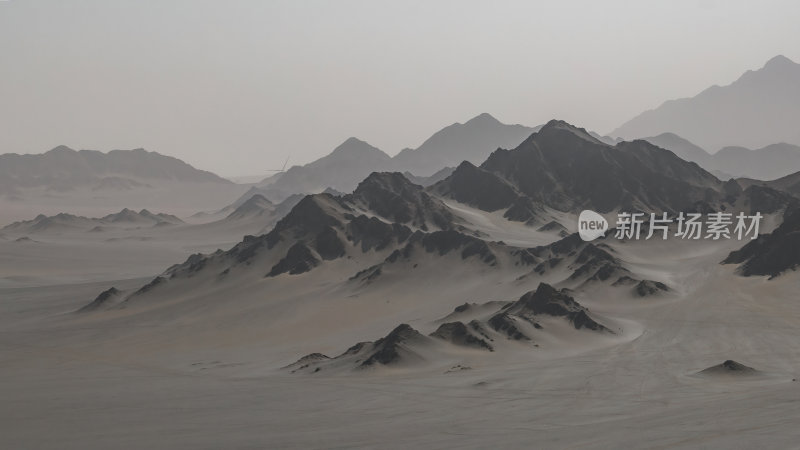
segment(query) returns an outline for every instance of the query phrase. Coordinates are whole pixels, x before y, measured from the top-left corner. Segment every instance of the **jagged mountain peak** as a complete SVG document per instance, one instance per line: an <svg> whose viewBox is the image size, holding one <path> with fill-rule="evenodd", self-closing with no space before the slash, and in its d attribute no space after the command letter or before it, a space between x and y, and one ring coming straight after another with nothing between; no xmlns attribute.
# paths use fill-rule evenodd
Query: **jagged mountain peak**
<svg viewBox="0 0 800 450"><path fill-rule="evenodd" d="M597 331L610 331L604 326L595 321L587 314L588 310L577 302L568 294L568 290L564 289L558 290L549 284L541 282L535 291L531 291L525 294L506 311L523 316L544 314L554 316L564 316L573 324L576 329L586 328Z"/></svg>
<svg viewBox="0 0 800 450"><path fill-rule="evenodd" d="M381 189L388 190L397 194L401 194L409 190L414 191L422 190L422 187L412 183L402 174L398 172L373 172L357 186L354 192L355 195L362 194L371 189Z"/></svg>
<svg viewBox="0 0 800 450"><path fill-rule="evenodd" d="M429 195L421 186L411 183L403 174L395 172L375 172L361 182L353 194L344 197L345 201L362 206L374 212L380 216L397 223L410 224L423 230L428 230L431 226L441 229L449 229L453 227L454 216L442 202Z"/></svg>
<svg viewBox="0 0 800 450"><path fill-rule="evenodd" d="M587 141L603 145L607 145L593 136L586 130L583 128L578 127L562 120L553 119L543 126L536 135L547 135L562 132L568 132L575 136Z"/></svg>

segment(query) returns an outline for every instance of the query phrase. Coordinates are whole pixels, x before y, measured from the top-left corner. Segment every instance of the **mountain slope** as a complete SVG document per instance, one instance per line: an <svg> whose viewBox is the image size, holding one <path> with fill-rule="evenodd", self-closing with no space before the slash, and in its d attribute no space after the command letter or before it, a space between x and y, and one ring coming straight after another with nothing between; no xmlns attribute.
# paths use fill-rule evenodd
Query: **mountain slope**
<svg viewBox="0 0 800 450"><path fill-rule="evenodd" d="M800 171L771 181L765 181L749 179L740 179L736 181L745 186L755 185L766 186L781 191L786 192L800 198Z"/></svg>
<svg viewBox="0 0 800 450"><path fill-rule="evenodd" d="M727 264L739 264L738 272L745 276L764 275L772 277L776 277L788 271L795 270L800 264L800 216L800 208L795 207L784 214L784 219L781 225L769 234L760 235L757 239L748 243L739 250L732 252L722 263Z"/></svg>
<svg viewBox="0 0 800 450"><path fill-rule="evenodd" d="M800 65L782 56L777 56L765 64L760 70L748 71L732 84L723 87L712 86L694 97L668 101L655 109L647 111L632 119L610 133L627 139L653 136L666 132L673 132L712 152L725 146L739 145L751 148L758 148L779 142L783 142L800 145L800 130L797 126L800 116Z"/></svg>
<svg viewBox="0 0 800 450"><path fill-rule="evenodd" d="M276 205L275 205L263 196L259 194L254 194L224 218L228 220L243 220L261 217L271 213L275 210Z"/></svg>
<svg viewBox="0 0 800 450"><path fill-rule="evenodd" d="M686 139L673 133L667 132L654 136L641 138L657 146L671 151L684 160L696 163L707 170L713 170L710 164L712 157L707 151Z"/></svg>

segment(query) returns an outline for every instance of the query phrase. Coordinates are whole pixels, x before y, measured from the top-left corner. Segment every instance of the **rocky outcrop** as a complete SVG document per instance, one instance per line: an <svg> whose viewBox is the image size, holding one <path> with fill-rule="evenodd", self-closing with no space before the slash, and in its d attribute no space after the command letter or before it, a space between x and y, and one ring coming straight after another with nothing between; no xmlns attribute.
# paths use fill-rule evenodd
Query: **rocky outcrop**
<svg viewBox="0 0 800 450"><path fill-rule="evenodd" d="M793 209L785 213L783 223L771 233L762 235L746 244L739 250L730 253L722 264L739 264L738 272L744 276L766 275L772 278L778 276L787 271L796 269L800 263L800 215L800 209Z"/></svg>
<svg viewBox="0 0 800 450"><path fill-rule="evenodd" d="M739 376L754 375L759 372L753 368L732 360L727 360L722 363L705 369L699 372L699 374L710 375L734 375Z"/></svg>
<svg viewBox="0 0 800 450"><path fill-rule="evenodd" d="M289 249L285 257L278 262L270 271L267 275L269 277L274 277L281 274L287 273L291 275L295 275L307 272L318 265L320 261L312 251L302 242L297 242Z"/></svg>
<svg viewBox="0 0 800 450"><path fill-rule="evenodd" d="M482 338L473 334L467 326L462 322L449 322L441 325L429 336L440 339L455 345L493 351L493 347Z"/></svg>

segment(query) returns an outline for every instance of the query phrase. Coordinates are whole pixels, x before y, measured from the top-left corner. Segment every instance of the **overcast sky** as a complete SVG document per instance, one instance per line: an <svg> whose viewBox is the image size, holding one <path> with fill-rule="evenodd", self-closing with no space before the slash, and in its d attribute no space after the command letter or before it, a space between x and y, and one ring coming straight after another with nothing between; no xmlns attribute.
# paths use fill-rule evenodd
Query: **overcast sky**
<svg viewBox="0 0 800 450"><path fill-rule="evenodd" d="M503 122L537 125L555 117L604 134L646 109L652 109L668 99L691 96L713 84L727 84L779 53L800 62L800 2L794 1L484 1L222 1L133 0L57 1L0 0L0 153L40 153L60 144L103 151L141 147L178 157L195 166L225 175L254 175L279 166L291 154L291 163L302 164L324 155L349 136L357 136L393 155L404 147L414 147L442 127L488 111Z"/></svg>

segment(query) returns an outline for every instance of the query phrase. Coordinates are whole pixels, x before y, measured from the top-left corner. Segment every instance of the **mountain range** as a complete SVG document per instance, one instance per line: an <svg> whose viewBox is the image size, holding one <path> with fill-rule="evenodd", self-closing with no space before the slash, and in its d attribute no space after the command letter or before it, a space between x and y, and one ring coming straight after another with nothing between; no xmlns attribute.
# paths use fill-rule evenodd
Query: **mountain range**
<svg viewBox="0 0 800 450"><path fill-rule="evenodd" d="M761 69L744 73L739 79L727 86L712 86L693 97L667 101L657 108L644 112L615 129L609 134L627 139L641 138L672 132L712 152L728 146L741 146L749 148L761 148L772 144L785 143L800 145L800 129L796 126L800 112L800 65L783 56L776 56L768 61Z"/></svg>
<svg viewBox="0 0 800 450"><path fill-rule="evenodd" d="M480 352L507 351L520 343L531 346L559 346L563 339L595 342L597 333L613 340L625 333L614 318L593 316L576 298L586 299L603 289L631 298L669 296L674 291L667 279L649 279L653 273L625 257L640 246L623 240L582 241L574 231L573 214L585 208L607 213L619 210L666 212L755 211L790 218L797 198L765 185L741 185L736 181L723 182L695 164L642 140L607 145L582 129L554 119L512 150L496 149L479 167L465 161L448 177L427 188L414 184L398 172L371 173L349 195L315 194L304 197L265 235L247 236L229 250L193 255L137 289L104 291L81 311L98 315L107 310L151 313L163 304L173 316L180 307L192 311L224 310L231 314L229 302L270 297L268 305L294 301L292 320L270 322L276 330L294 335L304 316L336 309L310 300L323 294L328 302L356 302L368 306L403 297L400 293L414 285L412 304L393 315L368 315L353 312L352 318L337 314L331 329L395 329L380 340L357 343L334 358L315 352L286 367L294 372L345 371L366 367L416 364L432 360L447 360L464 345ZM772 252L794 227L793 219L780 229L728 258L727 263L748 264L740 273L749 276L763 248ZM433 316L441 307L462 305L464 294L485 302L453 310L462 316ZM419 331L403 321L426 316L422 324L437 324L436 329ZM786 261L778 271L788 270L799 262L796 256L781 254ZM212 301L212 292L226 292L226 302ZM266 199L254 196L253 203L270 205ZM420 302L430 294L437 296L436 302Z"/></svg>
<svg viewBox="0 0 800 450"><path fill-rule="evenodd" d="M393 158L358 138L350 138L335 148L329 155L302 166L293 166L285 172L261 181L261 194L272 200L279 201L291 194L304 193L319 193L328 187L343 192L351 192L359 182L372 172L390 171L403 172L421 182L428 178L437 181L450 171L449 167L454 167L465 160L480 163L496 148L514 148L533 132L540 128L503 124L487 113L483 113L464 123L455 123L435 133L416 149L405 149Z"/></svg>
<svg viewBox="0 0 800 450"><path fill-rule="evenodd" d="M761 70L747 72L727 87L713 86L692 98L667 101L658 108L643 113L604 136L591 132L587 133L602 142L613 146L622 140L643 139L674 152L682 158L692 161L721 178L748 177L767 180L781 177L800 170L800 133L795 125L800 112L800 66L782 55L769 60ZM351 192L359 181L374 171L391 171L406 172L412 176L430 176L439 169L458 166L463 160L478 166L496 148L513 149L542 126L504 125L489 114L483 113L463 123L455 123L435 133L416 149L405 149L393 157L366 143L355 138L348 139L327 156L304 166L298 166L262 182L263 195L273 200L281 200L291 193L316 193L330 187L343 192Z"/></svg>

